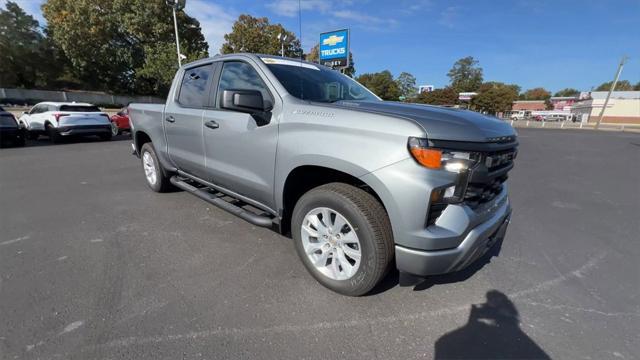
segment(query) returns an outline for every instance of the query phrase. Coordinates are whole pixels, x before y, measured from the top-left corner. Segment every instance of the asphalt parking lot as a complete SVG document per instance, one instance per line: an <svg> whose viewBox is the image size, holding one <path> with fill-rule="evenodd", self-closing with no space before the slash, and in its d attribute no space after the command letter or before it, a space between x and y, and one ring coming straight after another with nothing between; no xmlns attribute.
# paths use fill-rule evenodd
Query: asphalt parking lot
<svg viewBox="0 0 640 360"><path fill-rule="evenodd" d="M640 355L640 157L640 134L567 130L520 130L521 150L509 183L514 213L505 241L489 255L462 273L433 277L414 286L400 287L394 271L368 297L350 298L334 294L316 283L298 260L290 239L251 225L184 192L157 194L147 190L138 160L130 155L129 141L122 136L110 142L89 141L51 146L43 139L24 148L0 149L0 358L83 359L174 359L261 358L268 359L509 357L631 359Z"/></svg>

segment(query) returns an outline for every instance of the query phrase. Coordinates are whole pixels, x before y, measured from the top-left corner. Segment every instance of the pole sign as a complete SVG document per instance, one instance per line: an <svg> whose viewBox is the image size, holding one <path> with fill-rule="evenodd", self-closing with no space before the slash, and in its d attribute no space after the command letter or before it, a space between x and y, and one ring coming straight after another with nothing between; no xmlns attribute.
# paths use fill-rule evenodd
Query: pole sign
<svg viewBox="0 0 640 360"><path fill-rule="evenodd" d="M348 29L343 29L324 33L320 33L320 37L319 58L322 65L328 66L334 68L345 68L349 66L349 48L350 42Z"/></svg>

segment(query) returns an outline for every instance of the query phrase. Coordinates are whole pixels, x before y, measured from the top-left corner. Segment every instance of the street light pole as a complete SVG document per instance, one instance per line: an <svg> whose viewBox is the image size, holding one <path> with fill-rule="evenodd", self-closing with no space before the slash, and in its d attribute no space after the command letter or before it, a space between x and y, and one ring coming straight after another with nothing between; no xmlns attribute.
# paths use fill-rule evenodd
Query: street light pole
<svg viewBox="0 0 640 360"><path fill-rule="evenodd" d="M624 65L627 59L627 56L623 56L621 60L617 70L616 75L608 93L602 108L599 115L597 122L594 129L598 129L603 118L604 113L609 101L612 94L618 81Z"/></svg>
<svg viewBox="0 0 640 360"><path fill-rule="evenodd" d="M284 57L284 42L286 41L287 37L288 36L282 33L279 33L277 37L278 41L279 39L281 43L281 56Z"/></svg>
<svg viewBox="0 0 640 360"><path fill-rule="evenodd" d="M179 41L176 12L176 6L172 7L175 33L176 46L178 61L179 67L181 67L181 57Z"/></svg>

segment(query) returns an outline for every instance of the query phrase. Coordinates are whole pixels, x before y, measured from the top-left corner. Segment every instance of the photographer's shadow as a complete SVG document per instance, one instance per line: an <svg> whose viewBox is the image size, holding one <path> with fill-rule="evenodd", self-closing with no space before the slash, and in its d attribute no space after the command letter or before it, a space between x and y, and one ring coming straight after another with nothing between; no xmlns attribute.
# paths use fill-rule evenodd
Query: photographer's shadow
<svg viewBox="0 0 640 360"><path fill-rule="evenodd" d="M435 359L551 359L548 355L530 338L521 330L518 312L513 302L504 294L496 290L492 290L486 293L487 302L479 305L472 305L468 322L465 326L443 335L435 344Z"/></svg>

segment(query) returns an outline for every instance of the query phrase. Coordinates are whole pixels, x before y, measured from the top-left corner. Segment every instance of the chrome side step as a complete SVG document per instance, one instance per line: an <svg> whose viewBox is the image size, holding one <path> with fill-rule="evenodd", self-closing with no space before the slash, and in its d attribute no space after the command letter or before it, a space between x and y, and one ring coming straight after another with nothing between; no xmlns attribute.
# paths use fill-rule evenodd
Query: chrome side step
<svg viewBox="0 0 640 360"><path fill-rule="evenodd" d="M194 195L212 204L245 220L254 225L264 227L272 227L273 223L273 219L271 217L259 215L251 212L224 200L206 190L206 188L200 189L182 180L176 176L170 177L170 182L177 187Z"/></svg>

